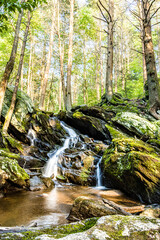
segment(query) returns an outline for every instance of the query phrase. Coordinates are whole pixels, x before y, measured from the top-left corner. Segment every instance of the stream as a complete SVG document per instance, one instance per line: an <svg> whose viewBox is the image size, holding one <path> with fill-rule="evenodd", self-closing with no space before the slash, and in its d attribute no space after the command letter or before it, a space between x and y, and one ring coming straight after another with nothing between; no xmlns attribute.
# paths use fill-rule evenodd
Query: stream
<svg viewBox="0 0 160 240"><path fill-rule="evenodd" d="M97 164L97 168L96 172L97 178L97 183L95 187L90 187L78 186L73 184L67 183L58 183L56 180L58 160L62 155L67 148L74 147L79 137L75 131L67 126L63 122L61 124L68 134L68 137L64 141L63 146L61 147L55 152L53 154L48 161L44 169L43 174L46 177L51 177L54 173L55 188L52 190L43 190L34 192L30 191L19 192L10 194L0 200L0 226L9 227L19 226L23 226L27 227L32 226L46 227L52 225L57 225L67 223L66 217L68 216L73 203L75 199L79 196L89 196L96 199L103 197L104 198L111 200L124 206L134 206L140 204L130 199L124 195L119 191L105 188L102 184L101 177L101 170L100 168L101 156ZM31 145L34 145L34 138L36 137L30 130L29 135L31 141ZM82 146L83 149L83 143Z"/></svg>

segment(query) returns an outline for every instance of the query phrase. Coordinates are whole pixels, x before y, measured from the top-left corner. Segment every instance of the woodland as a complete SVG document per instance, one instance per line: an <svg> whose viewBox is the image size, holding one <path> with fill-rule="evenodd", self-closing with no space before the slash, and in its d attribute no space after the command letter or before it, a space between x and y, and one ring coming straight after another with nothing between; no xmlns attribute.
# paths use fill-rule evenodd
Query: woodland
<svg viewBox="0 0 160 240"><path fill-rule="evenodd" d="M77 239L160 239L160 102L160 0L1 0L0 5L0 181L0 226L0 239Z"/></svg>

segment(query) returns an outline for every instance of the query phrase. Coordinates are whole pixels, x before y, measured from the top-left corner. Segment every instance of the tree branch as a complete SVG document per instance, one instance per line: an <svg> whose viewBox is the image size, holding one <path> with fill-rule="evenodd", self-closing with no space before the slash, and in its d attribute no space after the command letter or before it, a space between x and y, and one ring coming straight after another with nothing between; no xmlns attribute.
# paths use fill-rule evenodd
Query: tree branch
<svg viewBox="0 0 160 240"><path fill-rule="evenodd" d="M102 21L106 23L106 20L103 19L95 16L93 16L94 18Z"/></svg>
<svg viewBox="0 0 160 240"><path fill-rule="evenodd" d="M103 8L108 14L111 22L113 21L110 13L107 8L103 5L101 1L99 0L99 2Z"/></svg>
<svg viewBox="0 0 160 240"><path fill-rule="evenodd" d="M109 24L109 21L108 20L103 13L103 12L98 3L97 4L97 5L101 13L105 20L106 20L107 24Z"/></svg>

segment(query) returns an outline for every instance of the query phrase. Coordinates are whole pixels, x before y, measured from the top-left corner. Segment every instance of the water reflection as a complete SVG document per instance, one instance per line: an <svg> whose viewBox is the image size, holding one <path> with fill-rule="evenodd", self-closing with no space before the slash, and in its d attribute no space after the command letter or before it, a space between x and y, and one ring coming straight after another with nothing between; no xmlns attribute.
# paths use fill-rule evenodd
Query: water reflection
<svg viewBox="0 0 160 240"><path fill-rule="evenodd" d="M96 198L103 197L114 201L118 203L122 203L129 206L137 204L135 202L127 198L118 191L106 190L99 190L95 188L69 185L59 186L59 185L50 192L23 192L9 195L6 197L0 200L0 226L28 226L36 224L36 225L41 226L55 225L60 224L67 223L66 217L68 216L70 210L72 205L75 198L82 195L85 196L91 196L92 198Z"/></svg>

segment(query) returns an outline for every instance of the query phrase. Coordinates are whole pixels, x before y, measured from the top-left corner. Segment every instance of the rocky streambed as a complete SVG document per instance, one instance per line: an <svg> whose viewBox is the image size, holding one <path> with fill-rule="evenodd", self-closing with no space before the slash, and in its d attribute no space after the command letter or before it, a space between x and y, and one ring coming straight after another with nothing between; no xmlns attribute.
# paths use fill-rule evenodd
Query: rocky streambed
<svg viewBox="0 0 160 240"><path fill-rule="evenodd" d="M18 239L53 239L57 237L65 239L136 239L145 239L148 235L149 239L159 239L159 223L160 183L160 123L148 114L145 101L124 99L118 94L109 102L104 98L100 104L92 107L84 106L77 106L69 112L61 112L57 115L40 111L35 109L27 95L19 91L15 110L7 136L0 133L0 185L2 213L8 208L8 213L4 214L8 220L4 220L1 224L6 226L21 225L21 219L18 224L14 219L18 219L19 210L27 216L24 206L28 206L28 213L33 212L36 218L31 231L17 236ZM136 214L143 212L152 217L152 220L142 216L120 216L118 211L108 210L109 206L101 199L109 199L108 190L103 191L92 189L85 186L97 186L97 169L101 170L101 184L110 189L118 189L136 201L132 206L131 200L125 205L122 200L112 197L113 203L117 202L124 211ZM59 228L51 228L34 233L36 227L53 220L52 224L59 224L67 222L66 217L71 209L72 220L92 219L78 223ZM53 171L54 175L45 175L44 171L47 161L56 155L57 151L61 153L56 161L56 171ZM4 118L10 102L12 92L12 88L8 88L2 113ZM71 141L72 137L60 121L64 122L75 129L77 136ZM26 231L26 227L18 230L1 228L1 231ZM102 212L109 217L102 217L102 222L94 218L102 216ZM53 178L61 184L58 188L54 186ZM64 236L76 232L84 232L69 237ZM125 208L130 201L133 210ZM32 218L29 213L28 220L24 224L30 223ZM67 184L75 184L82 187L71 187ZM10 239L17 239L16 235L9 235ZM60 196L65 199L65 202L57 200ZM150 204L146 211L142 205ZM17 213L11 210L12 206L17 209ZM74 207L79 210L74 212ZM45 221L44 216L49 216ZM119 235L114 235L115 230ZM55 210L55 216L51 216ZM28 190L33 192L22 192ZM117 216L110 216L112 213Z"/></svg>

